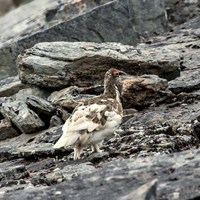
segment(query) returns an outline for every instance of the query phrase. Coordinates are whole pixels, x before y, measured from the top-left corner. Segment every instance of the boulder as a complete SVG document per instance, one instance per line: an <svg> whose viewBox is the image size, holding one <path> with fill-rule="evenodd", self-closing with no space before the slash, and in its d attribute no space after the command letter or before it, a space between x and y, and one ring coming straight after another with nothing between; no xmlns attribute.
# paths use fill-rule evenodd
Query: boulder
<svg viewBox="0 0 200 200"><path fill-rule="evenodd" d="M124 45L117 43L100 43L102 44L83 42L54 42L52 43L39 43L30 49L26 50L25 53L20 55L17 60L19 75L22 82L48 88L63 88L70 85L85 86L87 87L96 84L103 83L104 74L109 68L113 67L121 69L131 74L136 74L138 75L147 73L160 75L160 76L171 80L173 78L179 76L179 54L172 52L165 48L146 48L146 46L135 48L132 46Z"/></svg>

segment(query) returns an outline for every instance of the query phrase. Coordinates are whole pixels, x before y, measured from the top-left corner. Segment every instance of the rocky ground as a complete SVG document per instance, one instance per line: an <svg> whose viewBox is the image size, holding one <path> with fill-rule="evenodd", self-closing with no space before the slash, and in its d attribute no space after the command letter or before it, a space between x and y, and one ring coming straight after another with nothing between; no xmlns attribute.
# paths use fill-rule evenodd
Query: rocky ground
<svg viewBox="0 0 200 200"><path fill-rule="evenodd" d="M42 1L42 6L36 0L14 10L0 18L1 32L0 57L2 61L0 65L0 176L0 199L114 199L123 200L136 199L181 200L198 199L200 195L199 189L200 153L199 149L200 127L200 28L199 1L177 1L176 9L180 10L180 16L174 10L174 1L167 0L165 6L162 1L147 1L143 4L139 1L52 1L48 0ZM122 100L124 111L124 116L122 124L113 137L104 141L101 148L103 153L92 153L89 148L84 150L81 160L73 161L73 148L55 150L51 148L62 134L62 125L78 103L102 93L104 73L111 67L122 69L130 74L120 79L122 90ZM11 17L20 13L19 17L7 24ZM108 26L114 35L108 34ZM151 8L152 12L145 12ZM143 20L143 27L139 26ZM169 18L166 18L166 10ZM31 13L26 12L31 9Z"/></svg>

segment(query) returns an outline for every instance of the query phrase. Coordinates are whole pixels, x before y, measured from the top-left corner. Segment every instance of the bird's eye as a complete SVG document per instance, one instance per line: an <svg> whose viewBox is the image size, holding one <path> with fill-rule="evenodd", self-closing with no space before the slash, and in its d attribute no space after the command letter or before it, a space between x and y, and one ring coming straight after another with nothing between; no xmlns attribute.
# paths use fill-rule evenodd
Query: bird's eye
<svg viewBox="0 0 200 200"><path fill-rule="evenodd" d="M114 70L113 73L113 75L118 76L120 75L120 71L118 70Z"/></svg>
<svg viewBox="0 0 200 200"><path fill-rule="evenodd" d="M114 70L113 73L114 77L115 76L127 75L125 72L118 70Z"/></svg>

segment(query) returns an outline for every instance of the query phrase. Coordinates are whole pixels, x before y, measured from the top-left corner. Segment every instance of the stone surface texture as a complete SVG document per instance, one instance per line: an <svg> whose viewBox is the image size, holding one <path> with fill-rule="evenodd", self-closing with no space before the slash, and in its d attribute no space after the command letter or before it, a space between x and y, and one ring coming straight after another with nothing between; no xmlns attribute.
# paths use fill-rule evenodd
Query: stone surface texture
<svg viewBox="0 0 200 200"><path fill-rule="evenodd" d="M0 149L0 199L5 200L11 199L20 200L41 199L45 200L64 199L80 200L84 199L103 200L194 200L200 198L200 152L199 148L200 134L200 29L199 0L176 1L166 0L151 0L140 1L136 0L101 0L97 1L81 0L63 0L59 1L47 0L41 1L35 0L28 4L20 6L0 18ZM100 146L102 153L92 153L90 147L84 149L80 160L73 161L73 148L69 147L56 150L52 148L62 133L62 126L78 104L89 98L91 99L104 92L103 81L104 73L111 67L117 68L128 73L119 79L121 96L124 112L122 123L111 138L105 139ZM16 7L20 1L14 1Z"/></svg>
<svg viewBox="0 0 200 200"><path fill-rule="evenodd" d="M70 1L66 0L59 1L49 0L35 0L14 10L14 11L0 18L0 30L1 34L0 39L0 58L1 62L0 67L0 78L2 78L17 74L15 61L17 56L25 49L31 47L35 44L40 42L59 41L79 41L102 42L121 42L124 44L134 45L143 40L148 36L163 32L168 28L163 1L159 0L149 1L144 2L132 0L96 1L81 0L81 1L74 0ZM144 26L139 26L141 22ZM13 16L18 16L17 18Z"/></svg>

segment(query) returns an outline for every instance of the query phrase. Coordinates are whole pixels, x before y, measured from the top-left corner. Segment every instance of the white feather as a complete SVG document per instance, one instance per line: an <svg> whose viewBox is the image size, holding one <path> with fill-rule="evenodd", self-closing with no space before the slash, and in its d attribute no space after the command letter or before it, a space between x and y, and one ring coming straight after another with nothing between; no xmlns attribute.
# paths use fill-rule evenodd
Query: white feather
<svg viewBox="0 0 200 200"><path fill-rule="evenodd" d="M93 105L85 106L83 105L76 108L74 112L71 116L65 123L63 126L62 131L63 129L63 134L61 137L54 146L54 148L60 148L64 146L67 147L65 146L75 145L78 140L83 146L90 144L95 144L99 142L114 132L121 122L122 118L123 117L113 110L114 111L107 111L103 114L107 117L107 122L103 125L99 123L95 123L93 122L91 117L87 117L87 116L91 116L91 114L96 114L94 115L99 121L103 117L100 111L104 111L107 105L103 104L105 105L91 104ZM82 131L84 132L79 132Z"/></svg>
<svg viewBox="0 0 200 200"><path fill-rule="evenodd" d="M71 132L73 133L69 133L66 135L67 134L63 134L53 147L54 149L58 149L62 147L66 147L74 144L78 139L79 138L79 134L76 132Z"/></svg>

